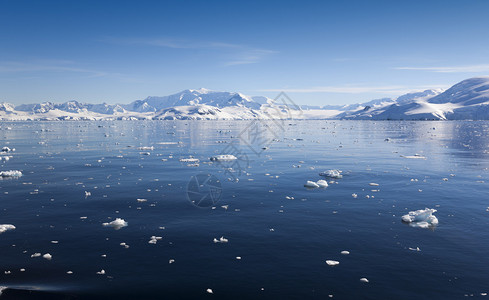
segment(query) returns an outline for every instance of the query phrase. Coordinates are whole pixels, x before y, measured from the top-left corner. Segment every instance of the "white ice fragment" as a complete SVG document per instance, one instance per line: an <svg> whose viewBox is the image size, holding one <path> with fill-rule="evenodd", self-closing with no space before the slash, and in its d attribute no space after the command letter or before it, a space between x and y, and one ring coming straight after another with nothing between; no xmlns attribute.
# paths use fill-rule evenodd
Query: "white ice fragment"
<svg viewBox="0 0 489 300"><path fill-rule="evenodd" d="M154 150L154 147L152 146L142 146L144 147L140 147L137 149L142 150Z"/></svg>
<svg viewBox="0 0 489 300"><path fill-rule="evenodd" d="M339 264L339 263L338 261L330 260L326 260L326 263L330 266L335 266Z"/></svg>
<svg viewBox="0 0 489 300"><path fill-rule="evenodd" d="M41 255L41 253L35 253L31 255L31 258L40 257Z"/></svg>
<svg viewBox="0 0 489 300"><path fill-rule="evenodd" d="M379 184L377 183L369 183L370 186L379 186Z"/></svg>
<svg viewBox="0 0 489 300"><path fill-rule="evenodd" d="M116 218L115 220L108 223L104 223L101 225L105 226L109 226L112 227L116 230L118 230L124 227L128 226L128 224L125 220L120 218Z"/></svg>
<svg viewBox="0 0 489 300"><path fill-rule="evenodd" d="M0 286L0 296L1 296L3 291L8 288L5 286Z"/></svg>
<svg viewBox="0 0 489 300"><path fill-rule="evenodd" d="M105 274L105 270L102 269L102 270L96 273L96 274L100 275L104 275Z"/></svg>
<svg viewBox="0 0 489 300"><path fill-rule="evenodd" d="M23 175L21 171L17 170L10 170L8 171L0 171L0 177L21 177Z"/></svg>
<svg viewBox="0 0 489 300"><path fill-rule="evenodd" d="M315 182L311 181L307 181L305 185L304 183L304 187L313 188L317 188L320 186Z"/></svg>
<svg viewBox="0 0 489 300"><path fill-rule="evenodd" d="M85 197L91 196L91 192L87 191L85 191Z"/></svg>
<svg viewBox="0 0 489 300"><path fill-rule="evenodd" d="M421 251L419 247L414 248L410 247L408 249L412 251Z"/></svg>
<svg viewBox="0 0 489 300"><path fill-rule="evenodd" d="M144 203L142 202L147 202L147 199L139 199L138 197L137 202Z"/></svg>
<svg viewBox="0 0 489 300"><path fill-rule="evenodd" d="M169 264L171 264L175 262L175 260L174 259L170 259L169 262Z"/></svg>
<svg viewBox="0 0 489 300"><path fill-rule="evenodd" d="M48 253L47 253L43 255L43 258L47 260L51 260L52 259L52 255Z"/></svg>
<svg viewBox="0 0 489 300"><path fill-rule="evenodd" d="M360 281L366 283L368 283L370 281L366 278L361 278Z"/></svg>
<svg viewBox="0 0 489 300"><path fill-rule="evenodd" d="M151 238L149 242L148 243L152 244L156 244L157 242L157 241L162 239L162 237L152 236L151 237Z"/></svg>
<svg viewBox="0 0 489 300"><path fill-rule="evenodd" d="M241 260L243 258L239 256L236 257L237 260Z"/></svg>
<svg viewBox="0 0 489 300"><path fill-rule="evenodd" d="M427 228L431 226L434 226L438 224L438 220L435 215L431 215L437 211L438 210L426 208L425 210L410 211L408 214L402 216L402 221L408 223L409 223L410 226L415 227Z"/></svg>
<svg viewBox="0 0 489 300"><path fill-rule="evenodd" d="M339 179L343 177L343 175L341 175L342 171L336 169L333 169L329 170L319 173L320 176L323 176L333 178Z"/></svg>
<svg viewBox="0 0 489 300"><path fill-rule="evenodd" d="M355 193L353 193L352 196L353 198L357 198L359 196Z"/></svg>
<svg viewBox="0 0 489 300"><path fill-rule="evenodd" d="M196 163L200 162L200 160L196 158L185 158L178 160L181 162Z"/></svg>
<svg viewBox="0 0 489 300"><path fill-rule="evenodd" d="M236 160L237 158L236 156L232 155L217 155L210 158L211 161L225 161Z"/></svg>
<svg viewBox="0 0 489 300"><path fill-rule="evenodd" d="M213 290L209 288L206 290L208 292L206 293L213 294Z"/></svg>
<svg viewBox="0 0 489 300"><path fill-rule="evenodd" d="M316 183L319 187L324 188L328 187L328 183L324 180L318 180L320 181L316 181L318 182Z"/></svg>
<svg viewBox="0 0 489 300"><path fill-rule="evenodd" d="M221 243L227 243L228 241L228 239L227 239L222 236L221 237L220 239L219 239Z"/></svg>
<svg viewBox="0 0 489 300"><path fill-rule="evenodd" d="M341 254L344 255L349 255L350 253L351 252L344 250L346 251L341 251Z"/></svg>
<svg viewBox="0 0 489 300"><path fill-rule="evenodd" d="M66 273L71 275L72 273L73 275L73 271L67 271Z"/></svg>
<svg viewBox="0 0 489 300"><path fill-rule="evenodd" d="M3 152L14 152L15 150L15 148L12 148L12 149L8 147L4 147L0 150Z"/></svg>
<svg viewBox="0 0 489 300"><path fill-rule="evenodd" d="M13 230L17 228L14 225L10 224L1 224L0 227L0 234L9 230Z"/></svg>

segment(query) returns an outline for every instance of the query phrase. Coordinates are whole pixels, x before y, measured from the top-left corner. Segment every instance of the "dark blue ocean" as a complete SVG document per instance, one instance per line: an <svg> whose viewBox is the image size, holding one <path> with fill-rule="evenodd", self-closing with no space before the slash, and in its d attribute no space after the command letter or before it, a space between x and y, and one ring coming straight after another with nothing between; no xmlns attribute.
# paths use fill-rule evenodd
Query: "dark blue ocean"
<svg viewBox="0 0 489 300"><path fill-rule="evenodd" d="M0 181L0 224L12 224L17 228L0 233L0 299L357 299L439 299L484 298L489 289L489 122L458 121L454 122L292 121L191 121L1 122L0 146L16 150L4 154L9 160L0 162L0 171L20 170L23 177L3 177ZM412 210L434 208L440 224L429 228L416 228L402 222L400 217ZM343 179L328 179L328 188L306 189L304 183L324 179L318 173L331 169L342 170ZM238 159L234 161L210 161L211 156L233 153ZM122 218L128 225L118 229L102 225ZM339 261L337 266L329 266L325 260Z"/></svg>

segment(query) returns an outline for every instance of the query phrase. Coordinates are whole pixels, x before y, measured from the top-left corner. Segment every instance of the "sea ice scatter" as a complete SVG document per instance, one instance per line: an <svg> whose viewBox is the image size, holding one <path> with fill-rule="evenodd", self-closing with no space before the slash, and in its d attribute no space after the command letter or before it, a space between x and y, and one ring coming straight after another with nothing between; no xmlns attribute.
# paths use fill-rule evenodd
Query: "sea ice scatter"
<svg viewBox="0 0 489 300"><path fill-rule="evenodd" d="M213 290L209 288L206 290L208 292L206 293L213 294Z"/></svg>
<svg viewBox="0 0 489 300"><path fill-rule="evenodd" d="M326 260L326 263L330 266L335 266L339 264L339 263L338 261L330 260Z"/></svg>
<svg viewBox="0 0 489 300"><path fill-rule="evenodd" d="M402 221L408 223L409 223L410 226L414 227L429 228L430 226L434 226L438 224L438 219L432 214L438 211L434 209L431 209L427 208L424 210L411 211L407 214L402 216Z"/></svg>
<svg viewBox="0 0 489 300"><path fill-rule="evenodd" d="M215 238L213 240L214 243L227 243L228 241L228 239L223 237L222 235L219 239Z"/></svg>
<svg viewBox="0 0 489 300"><path fill-rule="evenodd" d="M162 238L163 237L152 236L151 237L150 241L147 242L151 244L156 244L158 240L161 240Z"/></svg>
<svg viewBox="0 0 489 300"><path fill-rule="evenodd" d="M210 158L211 161L225 161L236 160L237 158L236 156L232 155L217 155Z"/></svg>
<svg viewBox="0 0 489 300"><path fill-rule="evenodd" d="M8 171L0 171L0 177L20 177L22 176L22 172L17 170L10 170Z"/></svg>
<svg viewBox="0 0 489 300"><path fill-rule="evenodd" d="M13 225L9 224L0 224L0 234L9 230L13 230L17 228Z"/></svg>
<svg viewBox="0 0 489 300"><path fill-rule="evenodd" d="M323 176L333 178L339 179L343 177L343 175L341 175L342 171L335 169L331 169L333 170L329 170L319 173L320 176Z"/></svg>
<svg viewBox="0 0 489 300"><path fill-rule="evenodd" d="M47 260L51 260L52 259L52 255L48 253L47 253L43 255L43 258Z"/></svg>
<svg viewBox="0 0 489 300"><path fill-rule="evenodd" d="M128 226L128 224L125 220L120 218L116 218L115 220L108 223L104 223L101 225L105 226L109 226L112 227L116 230L118 230L124 227Z"/></svg>
<svg viewBox="0 0 489 300"><path fill-rule="evenodd" d="M361 278L360 281L366 283L368 283L370 281L366 278Z"/></svg>

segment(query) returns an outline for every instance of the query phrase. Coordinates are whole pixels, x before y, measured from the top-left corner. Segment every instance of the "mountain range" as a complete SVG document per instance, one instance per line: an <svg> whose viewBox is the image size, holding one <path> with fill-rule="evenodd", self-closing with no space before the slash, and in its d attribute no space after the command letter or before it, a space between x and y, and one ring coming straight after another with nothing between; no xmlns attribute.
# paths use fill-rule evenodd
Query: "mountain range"
<svg viewBox="0 0 489 300"><path fill-rule="evenodd" d="M192 90L185 90L179 93L162 97L150 97L127 104L92 104L70 101L59 104L51 102L45 102L37 104L24 104L16 106L6 102L0 103L0 120L135 120L139 119L170 120L179 119L186 120L193 119L200 120L223 119L229 120L240 119L268 119L273 118L322 119L377 120L489 120L489 77L475 77L459 82L445 91L436 89L410 93L394 98L387 98L372 100L364 103L345 105L310 106L306 105L298 106L291 102L276 100L261 96L251 97L235 92L221 92L204 89Z"/></svg>

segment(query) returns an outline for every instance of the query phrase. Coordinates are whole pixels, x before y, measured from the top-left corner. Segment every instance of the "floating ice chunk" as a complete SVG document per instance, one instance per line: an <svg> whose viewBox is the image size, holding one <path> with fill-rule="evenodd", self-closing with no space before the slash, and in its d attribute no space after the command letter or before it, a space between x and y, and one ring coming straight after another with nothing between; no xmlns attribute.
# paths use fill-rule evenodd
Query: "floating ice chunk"
<svg viewBox="0 0 489 300"><path fill-rule="evenodd" d="M349 255L350 253L351 252L344 250L346 251L341 251L341 254L344 255Z"/></svg>
<svg viewBox="0 0 489 300"><path fill-rule="evenodd" d="M131 247L129 245L124 242L122 242L121 244L120 242L120 246L122 246L127 249L127 248Z"/></svg>
<svg viewBox="0 0 489 300"><path fill-rule="evenodd" d="M243 258L239 256L236 257L237 260L241 260Z"/></svg>
<svg viewBox="0 0 489 300"><path fill-rule="evenodd" d="M175 260L174 259L170 259L169 262L169 264L171 264L175 262Z"/></svg>
<svg viewBox="0 0 489 300"><path fill-rule="evenodd" d="M218 239L216 238L213 239L214 244L215 243L227 243L228 241L228 239L227 239L222 236Z"/></svg>
<svg viewBox="0 0 489 300"><path fill-rule="evenodd" d="M360 281L366 283L368 283L370 281L366 278L361 278Z"/></svg>
<svg viewBox="0 0 489 300"><path fill-rule="evenodd" d="M185 158L181 159L178 161L183 162L196 163L200 162L200 160L196 158Z"/></svg>
<svg viewBox="0 0 489 300"><path fill-rule="evenodd" d="M128 224L125 220L120 218L116 218L115 220L108 223L104 223L101 225L105 226L109 226L112 227L116 230L118 230L124 227L128 226Z"/></svg>
<svg viewBox="0 0 489 300"><path fill-rule="evenodd" d="M15 150L15 148L12 148L12 149L8 147L4 147L0 150L3 152L14 152Z"/></svg>
<svg viewBox="0 0 489 300"><path fill-rule="evenodd" d="M51 260L52 259L52 255L48 253L47 253L43 255L43 258L47 260Z"/></svg>
<svg viewBox="0 0 489 300"><path fill-rule="evenodd" d="M1 171L0 173L0 177L20 177L22 176L22 172L18 170L11 170L7 171Z"/></svg>
<svg viewBox="0 0 489 300"><path fill-rule="evenodd" d="M10 157L8 156L0 156L0 161L3 161L1 160L5 161L9 161Z"/></svg>
<svg viewBox="0 0 489 300"><path fill-rule="evenodd" d="M419 154L414 154L416 155L410 155L406 156L402 155L400 156L402 157L410 159L425 159L427 158Z"/></svg>
<svg viewBox="0 0 489 300"><path fill-rule="evenodd" d="M0 234L9 230L13 230L17 228L14 225L10 224L1 224L0 227Z"/></svg>
<svg viewBox="0 0 489 300"><path fill-rule="evenodd" d="M0 296L1 296L3 291L8 288L5 286L0 286Z"/></svg>
<svg viewBox="0 0 489 300"><path fill-rule="evenodd" d="M206 290L208 292L206 293L213 294L213 290L209 288Z"/></svg>
<svg viewBox="0 0 489 300"><path fill-rule="evenodd" d="M225 161L236 160L237 158L236 156L232 155L217 155L210 158L211 161Z"/></svg>
<svg viewBox="0 0 489 300"><path fill-rule="evenodd" d="M333 178L339 179L343 177L343 175L341 175L342 171L336 169L333 169L329 170L319 173L320 176L323 176Z"/></svg>
<svg viewBox="0 0 489 300"><path fill-rule="evenodd" d="M408 249L412 251L419 251L417 252L421 251L419 247L414 248L410 247Z"/></svg>
<svg viewBox="0 0 489 300"><path fill-rule="evenodd" d="M229 205L222 205L221 207L226 210L229 208Z"/></svg>
<svg viewBox="0 0 489 300"><path fill-rule="evenodd" d="M379 186L379 184L377 183L369 183L370 186Z"/></svg>
<svg viewBox="0 0 489 300"><path fill-rule="evenodd" d="M304 183L304 187L313 188L317 188L320 186L315 182L311 181L307 181L305 185Z"/></svg>
<svg viewBox="0 0 489 300"><path fill-rule="evenodd" d="M157 241L162 239L162 237L152 236L151 237L151 238L149 242L148 243L152 244L156 244L157 242Z"/></svg>
<svg viewBox="0 0 489 300"><path fill-rule="evenodd" d="M330 266L335 266L339 264L339 263L338 261L330 260L326 260L326 263Z"/></svg>
<svg viewBox="0 0 489 300"><path fill-rule="evenodd" d="M31 255L31 258L40 257L41 255L41 253L35 253Z"/></svg>
<svg viewBox="0 0 489 300"><path fill-rule="evenodd" d="M137 202L144 203L142 202L147 202L147 199L139 199L138 197Z"/></svg>
<svg viewBox="0 0 489 300"><path fill-rule="evenodd" d="M154 150L154 147L152 146L142 146L144 147L140 147L137 149L142 150Z"/></svg>
<svg viewBox="0 0 489 300"><path fill-rule="evenodd" d="M106 273L105 270L102 269L102 270L96 273L96 274L100 275L104 275Z"/></svg>
<svg viewBox="0 0 489 300"><path fill-rule="evenodd" d="M352 196L353 198L357 198L359 196L355 193L353 193Z"/></svg>
<svg viewBox="0 0 489 300"><path fill-rule="evenodd" d="M318 182L316 183L319 187L324 188L328 187L328 183L324 180L318 180L320 181L316 181Z"/></svg>
<svg viewBox="0 0 489 300"><path fill-rule="evenodd" d="M73 275L73 271L67 271L66 273L71 275L72 273Z"/></svg>
<svg viewBox="0 0 489 300"><path fill-rule="evenodd" d="M85 197L91 196L91 192L85 191Z"/></svg>
<svg viewBox="0 0 489 300"><path fill-rule="evenodd" d="M427 228L431 226L434 226L438 224L438 220L435 215L431 215L437 211L438 210L426 208L425 210L410 211L408 214L402 216L402 221L408 223L409 223L410 226L415 227Z"/></svg>

